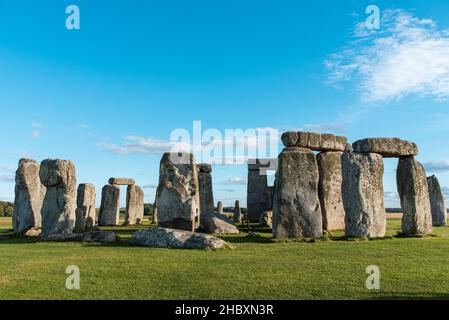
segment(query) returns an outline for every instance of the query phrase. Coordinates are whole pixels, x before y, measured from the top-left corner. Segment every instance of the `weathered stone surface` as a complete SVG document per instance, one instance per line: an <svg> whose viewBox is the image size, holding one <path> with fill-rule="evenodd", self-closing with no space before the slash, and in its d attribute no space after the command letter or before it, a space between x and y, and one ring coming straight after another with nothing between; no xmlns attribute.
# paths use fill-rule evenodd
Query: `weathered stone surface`
<svg viewBox="0 0 449 320"><path fill-rule="evenodd" d="M29 229L24 233L25 238L26 237L39 237L41 235L42 229L39 227L33 227Z"/></svg>
<svg viewBox="0 0 449 320"><path fill-rule="evenodd" d="M229 223L229 219L226 217L218 215L213 212L206 213L202 213L200 216L200 230L206 233L221 234L238 234L239 231L233 224Z"/></svg>
<svg viewBox="0 0 449 320"><path fill-rule="evenodd" d="M427 178L431 208L432 218L432 222L433 226L440 227L446 225L447 215L447 211L444 196L441 189L438 179L435 175Z"/></svg>
<svg viewBox="0 0 449 320"><path fill-rule="evenodd" d="M15 183L15 196L13 218L12 217L14 231L18 233L22 234L34 227L41 227L41 210L46 189L41 183L39 175L40 167L39 163L33 160L27 159L21 159L18 164L18 168L16 172Z"/></svg>
<svg viewBox="0 0 449 320"><path fill-rule="evenodd" d="M260 217L259 223L261 227L267 227L271 229L272 227L272 211L265 211Z"/></svg>
<svg viewBox="0 0 449 320"><path fill-rule="evenodd" d="M152 224L156 224L158 223L157 212L157 207L158 206L154 205L152 213L152 217L151 222Z"/></svg>
<svg viewBox="0 0 449 320"><path fill-rule="evenodd" d="M382 155L370 153L366 154L350 153L344 153L342 157L342 166L343 178L342 189L343 201L345 212L345 235L349 237L371 238L384 237L386 230L386 213L384 205L383 183L382 181L384 169L383 160Z"/></svg>
<svg viewBox="0 0 449 320"><path fill-rule="evenodd" d="M307 148L316 151L344 151L347 143L347 138L342 136L336 136L332 134L328 134L326 133L322 134L310 132L284 132L281 139L286 147L291 147L295 146L298 147Z"/></svg>
<svg viewBox="0 0 449 320"><path fill-rule="evenodd" d="M102 194L101 203L99 214L98 221L99 226L115 226L119 225L119 219L120 207L119 203L120 197L120 188L116 185L105 185L102 190Z"/></svg>
<svg viewBox="0 0 449 320"><path fill-rule="evenodd" d="M274 186L268 186L266 189L265 193L267 201L267 211L272 211L273 207L274 191Z"/></svg>
<svg viewBox="0 0 449 320"><path fill-rule="evenodd" d="M273 204L273 236L277 238L320 238L322 235L322 218L318 195L318 169L315 155L308 149L294 147L296 148L285 148L278 157L278 169L276 173L276 179L275 192Z"/></svg>
<svg viewBox="0 0 449 320"><path fill-rule="evenodd" d="M380 154L385 158L398 157L413 156L418 154L418 148L416 144L408 141L402 140L398 138L369 138L354 142L352 146L354 152L361 153L376 153Z"/></svg>
<svg viewBox="0 0 449 320"><path fill-rule="evenodd" d="M199 186L200 208L200 213L207 212L212 212L215 210L214 205L212 178L211 171L212 173L212 166L209 164L201 164L197 166L199 170L198 177Z"/></svg>
<svg viewBox="0 0 449 320"><path fill-rule="evenodd" d="M218 238L208 235L180 230L161 228L154 228L138 231L137 231L130 240L130 243L141 246L161 248L190 249L221 249L230 247L226 242Z"/></svg>
<svg viewBox="0 0 449 320"><path fill-rule="evenodd" d="M91 222L96 220L96 208L95 204L96 200L96 195L95 186L92 184L81 184L78 186L77 197L76 220L75 225L75 230L78 232L82 232L86 231L86 219L91 218L89 219L93 220L88 222L88 228L92 227L90 226Z"/></svg>
<svg viewBox="0 0 449 320"><path fill-rule="evenodd" d="M242 223L242 214L239 200L236 200L235 203L234 209L233 220L236 223Z"/></svg>
<svg viewBox="0 0 449 320"><path fill-rule="evenodd" d="M136 184L135 183L135 181L133 179L129 178L115 178L113 177L109 179L108 183L111 185L124 185L128 186Z"/></svg>
<svg viewBox="0 0 449 320"><path fill-rule="evenodd" d="M113 242L117 241L116 234L111 231L92 231L94 232L80 233L64 233L54 234L44 237L42 237L42 241L55 242L94 242L98 243Z"/></svg>
<svg viewBox="0 0 449 320"><path fill-rule="evenodd" d="M129 185L127 188L126 211L125 218L125 225L134 225L139 224L142 222L144 214L144 192L139 186L135 185Z"/></svg>
<svg viewBox="0 0 449 320"><path fill-rule="evenodd" d="M177 154L165 153L162 158L160 165L160 175L156 198L158 210L158 224L162 227L193 231L198 227L200 210L199 187L198 174L193 154L185 153Z"/></svg>
<svg viewBox="0 0 449 320"><path fill-rule="evenodd" d="M218 214L222 215L224 214L224 210L222 201L218 201L217 206L217 212Z"/></svg>
<svg viewBox="0 0 449 320"><path fill-rule="evenodd" d="M267 197L266 196L267 180L267 176L260 171L261 166L257 164L248 162L248 174L247 197L247 209L248 211L247 216L249 220L253 222L257 222L261 214L268 209Z"/></svg>
<svg viewBox="0 0 449 320"><path fill-rule="evenodd" d="M327 231L341 230L345 230L345 214L342 196L342 167L341 162L342 152L323 152L317 155L317 160L319 172L319 184L318 191L323 219L323 229Z"/></svg>
<svg viewBox="0 0 449 320"><path fill-rule="evenodd" d="M402 234L408 236L424 236L432 234L432 215L427 181L425 171L422 165L412 156L399 159L396 175L397 179L397 187L401 202L401 207L403 212L402 223Z"/></svg>
<svg viewBox="0 0 449 320"><path fill-rule="evenodd" d="M52 234L63 233L72 233L76 218L76 198L77 194L76 173L75 166L71 161L63 160L51 160L49 159L42 162L40 168L40 178L43 185L47 187L41 211L42 221L42 232L41 236L48 236Z"/></svg>

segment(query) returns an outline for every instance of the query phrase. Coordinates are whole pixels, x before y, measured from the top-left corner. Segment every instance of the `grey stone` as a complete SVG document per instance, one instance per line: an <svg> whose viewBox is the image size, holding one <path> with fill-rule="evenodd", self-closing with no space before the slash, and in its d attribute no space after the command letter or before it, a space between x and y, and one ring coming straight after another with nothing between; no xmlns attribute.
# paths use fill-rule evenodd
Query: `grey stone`
<svg viewBox="0 0 449 320"><path fill-rule="evenodd" d="M230 222L228 218L223 216L218 215L212 211L207 213L202 213L200 216L200 230L206 233L221 234L238 234L239 230L232 224Z"/></svg>
<svg viewBox="0 0 449 320"><path fill-rule="evenodd" d="M440 227L446 225L447 215L447 211L444 196L441 189L438 179L435 175L427 178L429 193L430 201L431 205L432 219L433 226Z"/></svg>
<svg viewBox="0 0 449 320"><path fill-rule="evenodd" d="M263 166L259 165L257 161L251 160L253 161L248 161L248 174L247 197L247 217L250 221L254 222L258 221L261 214L268 209L267 197L266 196L267 180L267 176L260 171Z"/></svg>
<svg viewBox="0 0 449 320"><path fill-rule="evenodd" d="M227 243L221 239L208 235L179 230L162 228L154 228L138 231L137 231L130 240L130 243L141 246L161 248L192 249L221 249L229 247Z"/></svg>
<svg viewBox="0 0 449 320"><path fill-rule="evenodd" d="M24 233L25 238L26 237L39 237L41 235L42 229L39 227L33 227L29 229Z"/></svg>
<svg viewBox="0 0 449 320"><path fill-rule="evenodd" d="M212 170L212 166L209 164L199 164L198 167L199 170L198 175L199 188L200 206L200 213L207 212L211 212L215 210L214 205L213 187L212 182L212 176L211 174Z"/></svg>
<svg viewBox="0 0 449 320"><path fill-rule="evenodd" d="M299 137L297 132L284 132L281 137L281 139L283 143L286 147L291 147L295 146L298 141Z"/></svg>
<svg viewBox="0 0 449 320"><path fill-rule="evenodd" d="M398 138L369 138L367 139L359 140L353 143L352 147L354 152L361 153L376 153L380 154L385 158L397 157L414 156L418 154L418 148L416 144L408 141L402 140Z"/></svg>
<svg viewBox="0 0 449 320"><path fill-rule="evenodd" d="M285 132L282 137L283 137L282 141L286 147L293 147L293 146L310 149L316 151L344 151L346 147L347 142L347 138L342 136L336 136L332 134L326 133L321 134L317 133L309 132ZM294 137L297 137L295 145L292 141L295 141Z"/></svg>
<svg viewBox="0 0 449 320"><path fill-rule="evenodd" d="M120 188L116 185L105 185L102 190L102 194L101 203L99 214L98 221L99 226L115 226L119 225L119 219L120 207L119 203L120 197Z"/></svg>
<svg viewBox="0 0 449 320"><path fill-rule="evenodd" d="M90 218L87 228L91 228L92 222L96 220L96 205L95 207L96 199L96 195L95 186L92 184L81 184L78 186L77 197L77 204L76 215L75 230L78 232L82 232L86 231L86 219Z"/></svg>
<svg viewBox="0 0 449 320"><path fill-rule="evenodd" d="M236 223L242 223L242 214L239 200L236 200L235 203L234 209L233 220Z"/></svg>
<svg viewBox="0 0 449 320"><path fill-rule="evenodd" d="M48 236L52 234L65 233L72 233L76 218L76 199L77 193L76 172L74 164L70 161L64 160L51 160L49 159L42 162L40 168L40 178L43 185L47 187L41 211L42 219L42 232L41 236Z"/></svg>
<svg viewBox="0 0 449 320"><path fill-rule="evenodd" d="M342 167L341 162L342 152L323 152L317 155L317 160L319 171L319 184L318 191L323 219L323 229L327 231L341 230L345 230L345 214L342 197Z"/></svg>
<svg viewBox="0 0 449 320"><path fill-rule="evenodd" d="M259 225L262 227L267 227L271 229L272 227L272 211L266 211L260 216Z"/></svg>
<svg viewBox="0 0 449 320"><path fill-rule="evenodd" d="M432 215L427 181L425 171L422 165L412 156L399 159L396 175L398 192L401 200L401 207L403 212L402 223L402 234L408 236L424 236L432 234Z"/></svg>
<svg viewBox="0 0 449 320"><path fill-rule="evenodd" d="M158 223L157 212L157 206L155 205L153 206L152 217L151 222L152 224L156 224Z"/></svg>
<svg viewBox="0 0 449 320"><path fill-rule="evenodd" d="M109 179L108 183L111 185L124 185L128 186L136 184L135 183L135 181L133 179L129 178L115 178L113 177Z"/></svg>
<svg viewBox="0 0 449 320"><path fill-rule="evenodd" d="M12 219L14 231L20 234L26 233L29 229L41 226L41 210L46 189L41 183L39 175L40 167L39 163L33 160L27 159L21 159L18 164L18 168L16 172L15 183L15 193L14 210Z"/></svg>
<svg viewBox="0 0 449 320"><path fill-rule="evenodd" d="M126 211L125 218L125 225L134 225L139 224L142 222L144 214L144 192L139 186L135 185L129 185L127 188Z"/></svg>
<svg viewBox="0 0 449 320"><path fill-rule="evenodd" d="M222 201L218 201L217 206L217 213L222 215L223 214L224 214L223 204Z"/></svg>
<svg viewBox="0 0 449 320"><path fill-rule="evenodd" d="M345 235L349 237L369 238L384 237L386 230L386 213L384 205L383 183L382 181L384 169L383 160L382 155L370 153L366 154L350 153L344 153L342 157L342 170L343 174L342 187L343 202L345 211Z"/></svg>
<svg viewBox="0 0 449 320"><path fill-rule="evenodd" d="M320 238L322 235L322 218L318 194L318 181L319 177L317 163L315 156L309 149L294 147L296 148L285 148L278 157L278 169L276 173L275 192L273 204L273 236L276 238Z"/></svg>
<svg viewBox="0 0 449 320"><path fill-rule="evenodd" d="M188 153L182 153L178 154L172 153L165 153L162 158L160 165L160 173L159 184L156 195L156 199L158 210L158 223L160 227L193 231L198 227L200 210L199 186L197 169L193 155Z"/></svg>
<svg viewBox="0 0 449 320"><path fill-rule="evenodd" d="M105 243L117 242L117 237L115 233L116 232L108 231L94 231L92 232L88 232L84 234L82 241L84 242Z"/></svg>
<svg viewBox="0 0 449 320"><path fill-rule="evenodd" d="M273 207L274 191L274 186L268 186L265 191L267 204L267 211L272 211Z"/></svg>

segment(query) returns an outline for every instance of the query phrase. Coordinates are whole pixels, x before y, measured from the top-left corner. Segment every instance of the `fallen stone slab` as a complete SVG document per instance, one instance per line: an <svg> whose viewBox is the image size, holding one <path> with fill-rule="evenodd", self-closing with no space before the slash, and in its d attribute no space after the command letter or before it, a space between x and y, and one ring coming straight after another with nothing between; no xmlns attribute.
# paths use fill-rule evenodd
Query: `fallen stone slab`
<svg viewBox="0 0 449 320"><path fill-rule="evenodd" d="M229 248L229 245L221 239L208 235L181 230L162 228L152 228L154 229L141 230L136 232L129 241L130 243L141 246L160 248L191 249L218 249Z"/></svg>
<svg viewBox="0 0 449 320"><path fill-rule="evenodd" d="M281 139L283 143L286 147L297 147L306 148L315 151L344 151L346 147L347 143L347 138L343 136L336 136L332 134L325 133L323 134L308 132L300 131L302 132L286 132L282 134Z"/></svg>
<svg viewBox="0 0 449 320"><path fill-rule="evenodd" d="M136 184L135 183L135 181L133 179L129 178L119 178L111 177L108 182L111 185L124 185L128 186Z"/></svg>
<svg viewBox="0 0 449 320"><path fill-rule="evenodd" d="M239 232L238 228L234 226L228 218L223 215L219 215L213 212L209 212L200 214L200 230L206 233L217 234L238 234Z"/></svg>
<svg viewBox="0 0 449 320"><path fill-rule="evenodd" d="M366 138L368 139L359 140L353 143L352 147L354 152L361 153L374 153L381 154L385 158L392 158L399 157L414 156L418 154L419 150L416 144L408 141L397 138Z"/></svg>
<svg viewBox="0 0 449 320"><path fill-rule="evenodd" d="M94 242L99 243L112 242L116 242L117 238L115 233L111 231L91 231L93 232L81 233L69 233L53 234L49 236L41 238L41 241L52 242Z"/></svg>
<svg viewBox="0 0 449 320"><path fill-rule="evenodd" d="M431 206L432 218L432 222L433 226L440 227L446 225L447 215L447 211L444 196L441 190L441 188L437 177L434 175L427 178L428 187Z"/></svg>

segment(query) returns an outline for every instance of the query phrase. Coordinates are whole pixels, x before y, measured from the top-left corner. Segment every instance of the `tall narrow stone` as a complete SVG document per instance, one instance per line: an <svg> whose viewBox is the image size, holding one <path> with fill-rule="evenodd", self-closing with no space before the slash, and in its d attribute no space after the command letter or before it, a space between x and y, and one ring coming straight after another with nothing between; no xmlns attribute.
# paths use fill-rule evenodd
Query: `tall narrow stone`
<svg viewBox="0 0 449 320"><path fill-rule="evenodd" d="M102 193L101 204L99 213L98 224L101 226L115 226L119 225L120 203L119 205L120 195L120 187L116 185L108 185L103 186Z"/></svg>
<svg viewBox="0 0 449 320"><path fill-rule="evenodd" d="M199 186L200 206L200 213L210 212L214 212L214 202L212 182L212 176L211 174L212 170L212 166L209 164L199 164L198 167L199 172L198 173Z"/></svg>
<svg viewBox="0 0 449 320"><path fill-rule="evenodd" d="M413 156L400 158L397 170L397 184L398 192L400 197L403 214L402 223L402 233L407 236L424 236L432 234L432 217L429 193L425 171L423 167Z"/></svg>
<svg viewBox="0 0 449 320"><path fill-rule="evenodd" d="M157 207L155 204L153 207L151 220L151 224L156 224L158 223L157 212Z"/></svg>
<svg viewBox="0 0 449 320"><path fill-rule="evenodd" d="M129 185L127 188L126 212L125 219L125 225L132 225L139 224L142 222L144 214L144 193L142 189L138 186L134 185Z"/></svg>
<svg viewBox="0 0 449 320"><path fill-rule="evenodd" d="M42 219L42 236L45 237L53 234L64 233L71 233L74 227L76 218L76 198L77 194L76 173L75 166L71 161L61 160L49 160L42 161L40 169L40 178L43 185L47 187L41 211Z"/></svg>
<svg viewBox="0 0 449 320"><path fill-rule="evenodd" d="M159 183L157 191L158 222L160 227L194 231L199 225L199 210L200 202L199 195L198 174L194 156L189 153L165 153L162 158L160 164L160 172Z"/></svg>
<svg viewBox="0 0 449 320"><path fill-rule="evenodd" d="M447 215L447 211L444 196L441 189L438 179L435 175L427 178L431 207L432 216L432 220L433 226L439 227L446 225Z"/></svg>
<svg viewBox="0 0 449 320"><path fill-rule="evenodd" d="M382 155L370 153L363 154L355 153L344 153L342 157L342 170L343 174L342 187L343 202L345 211L345 235L349 237L375 238L385 236L386 228L386 213L384 203L383 183L382 181L384 168Z"/></svg>
<svg viewBox="0 0 449 320"><path fill-rule="evenodd" d="M76 215L75 230L79 232L89 231L88 228L95 224L96 218L96 208L95 204L96 200L96 195L95 186L92 184L81 184L78 186L77 197L77 204ZM87 230L86 227L86 220L87 222Z"/></svg>
<svg viewBox="0 0 449 320"><path fill-rule="evenodd" d="M234 211L233 220L235 223L242 223L242 216L240 204L239 200L236 200L235 203Z"/></svg>
<svg viewBox="0 0 449 320"><path fill-rule="evenodd" d="M15 196L13 218L13 228L15 232L22 234L34 227L41 228L41 210L45 192L45 187L41 183L39 175L40 166L38 162L28 159L20 159L16 173Z"/></svg>
<svg viewBox="0 0 449 320"><path fill-rule="evenodd" d="M340 230L344 230L345 226L345 214L342 196L342 169L341 160L342 152L323 152L317 155L317 159L319 171L319 196L323 219L323 229L329 231Z"/></svg>
<svg viewBox="0 0 449 320"><path fill-rule="evenodd" d="M268 209L267 196L266 197L267 179L267 175L261 170L262 166L255 160L251 160L253 161L248 161L248 174L247 197L247 217L250 221L254 222L258 222L260 215Z"/></svg>
<svg viewBox="0 0 449 320"><path fill-rule="evenodd" d="M218 201L217 206L217 214L222 215L224 214L224 210L222 201Z"/></svg>
<svg viewBox="0 0 449 320"><path fill-rule="evenodd" d="M275 192L273 204L273 236L277 238L318 238L322 236L322 218L318 194L318 181L319 177L317 163L315 156L311 150L298 147L293 147L284 149L279 156L278 161L278 169L276 173L276 177Z"/></svg>
<svg viewBox="0 0 449 320"><path fill-rule="evenodd" d="M274 186L268 186L266 189L265 193L266 197L267 205L267 211L272 211L273 207L274 191Z"/></svg>

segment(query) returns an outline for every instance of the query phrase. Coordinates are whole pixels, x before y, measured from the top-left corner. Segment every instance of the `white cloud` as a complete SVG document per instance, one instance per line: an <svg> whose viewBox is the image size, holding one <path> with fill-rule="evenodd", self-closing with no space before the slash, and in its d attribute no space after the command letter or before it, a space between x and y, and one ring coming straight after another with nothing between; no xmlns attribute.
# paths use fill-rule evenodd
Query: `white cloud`
<svg viewBox="0 0 449 320"><path fill-rule="evenodd" d="M358 89L363 101L371 103L399 100L409 95L415 95L432 98L437 101L449 99L449 30L439 29L435 21L428 19L421 19L407 11L398 9L396 10L386 10L382 17L380 31L366 29L364 22L358 23L353 34L354 38L347 47L332 55L324 62L329 72L328 83L338 86L342 82L352 80L358 83Z"/></svg>
<svg viewBox="0 0 449 320"><path fill-rule="evenodd" d="M83 123L81 125L80 123L77 127L80 129L88 129L89 127L87 124Z"/></svg>
<svg viewBox="0 0 449 320"><path fill-rule="evenodd" d="M33 121L31 125L33 128L42 128L42 124L38 122L34 121Z"/></svg>
<svg viewBox="0 0 449 320"><path fill-rule="evenodd" d="M34 130L31 135L33 139L34 137L35 139L40 138L41 134L42 133L38 130Z"/></svg>
<svg viewBox="0 0 449 320"><path fill-rule="evenodd" d="M433 173L440 172L448 172L449 170L449 160L445 160L447 161L433 162L429 162L423 163L423 165L426 171L429 172L435 172Z"/></svg>
<svg viewBox="0 0 449 320"><path fill-rule="evenodd" d="M231 185L245 185L247 184L246 179L245 179L241 177L236 176L228 179L224 184Z"/></svg>

